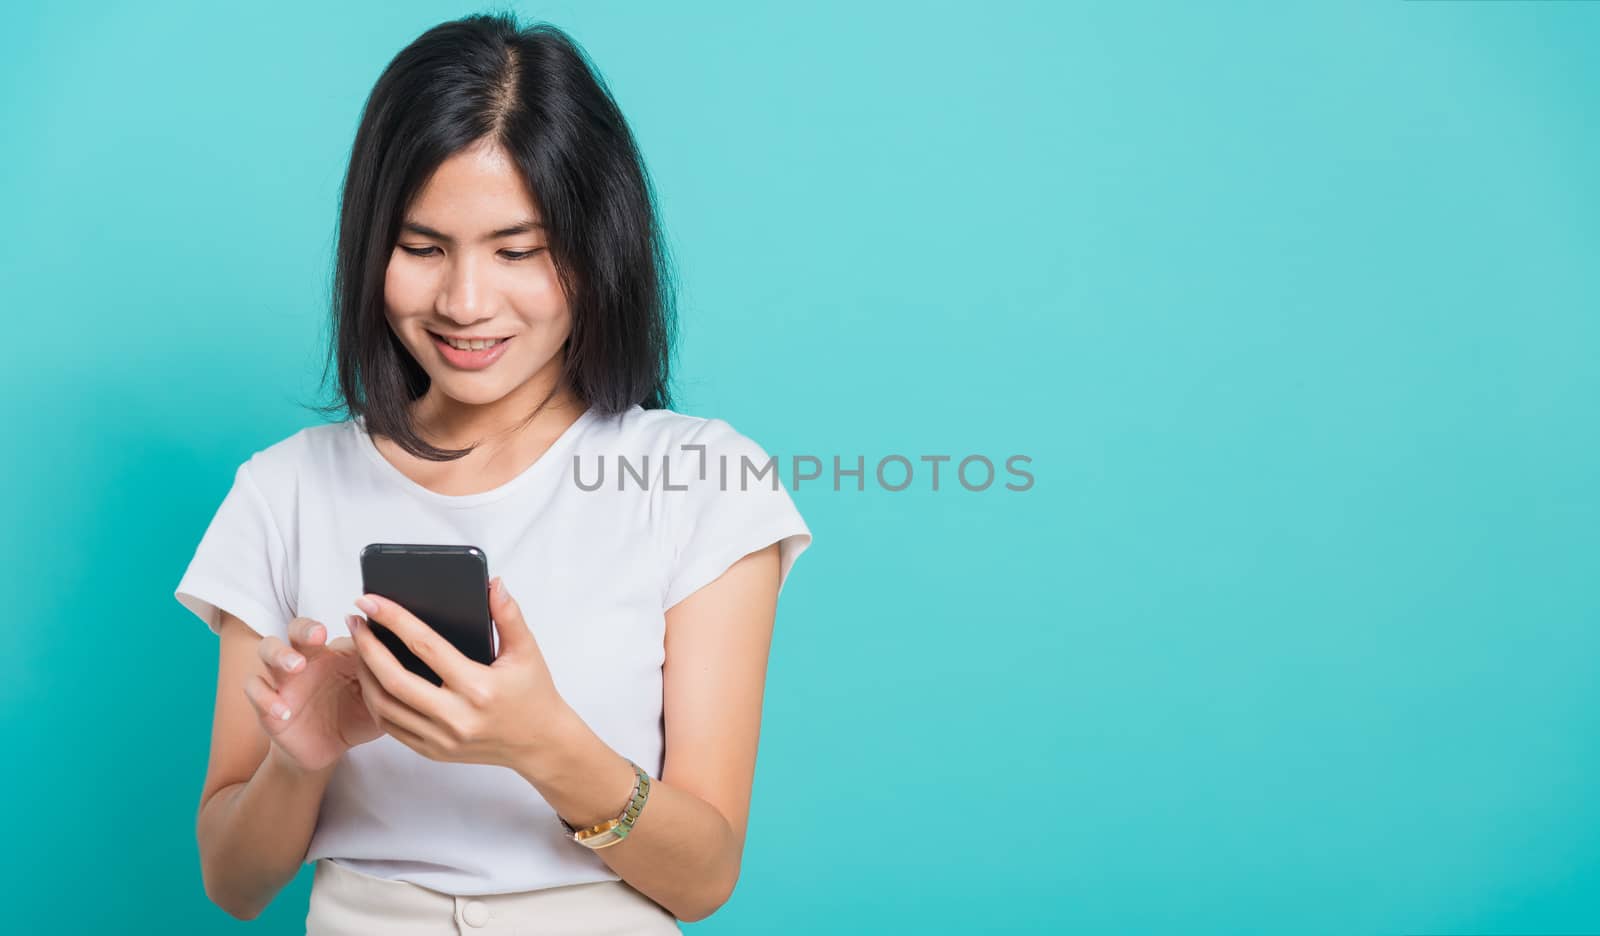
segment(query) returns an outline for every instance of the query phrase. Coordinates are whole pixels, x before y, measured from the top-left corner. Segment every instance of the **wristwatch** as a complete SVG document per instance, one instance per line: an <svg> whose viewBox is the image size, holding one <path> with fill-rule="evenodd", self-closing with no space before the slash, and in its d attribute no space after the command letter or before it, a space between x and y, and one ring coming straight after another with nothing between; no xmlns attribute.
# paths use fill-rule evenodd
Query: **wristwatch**
<svg viewBox="0 0 1600 936"><path fill-rule="evenodd" d="M558 814L557 818L566 834L579 844L592 849L597 849L616 844L627 837L645 804L649 794L651 779L644 770L630 760L636 775L636 781L629 802L619 816L585 829L576 829Z"/></svg>

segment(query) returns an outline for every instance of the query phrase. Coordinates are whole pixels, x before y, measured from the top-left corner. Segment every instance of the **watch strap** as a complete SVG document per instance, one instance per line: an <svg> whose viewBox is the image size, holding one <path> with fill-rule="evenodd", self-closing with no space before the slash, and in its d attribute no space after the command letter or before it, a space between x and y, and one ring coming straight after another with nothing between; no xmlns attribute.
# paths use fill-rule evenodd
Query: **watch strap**
<svg viewBox="0 0 1600 936"><path fill-rule="evenodd" d="M630 760L636 776L635 784L628 803L619 816L584 829L575 828L558 815L557 819L566 834L579 844L594 849L616 844L626 838L631 831L647 800L650 791L651 779L645 771Z"/></svg>

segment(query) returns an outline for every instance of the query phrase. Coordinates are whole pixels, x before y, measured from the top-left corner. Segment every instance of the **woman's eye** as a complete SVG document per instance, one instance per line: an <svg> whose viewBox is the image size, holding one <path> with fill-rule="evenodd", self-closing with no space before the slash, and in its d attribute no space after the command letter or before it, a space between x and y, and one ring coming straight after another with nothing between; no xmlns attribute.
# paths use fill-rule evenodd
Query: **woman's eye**
<svg viewBox="0 0 1600 936"><path fill-rule="evenodd" d="M432 257L438 252L438 248L432 245L417 247L398 245L400 249L410 255L420 257ZM541 247L523 251L501 251L501 255L510 260L518 261L527 259L546 249Z"/></svg>

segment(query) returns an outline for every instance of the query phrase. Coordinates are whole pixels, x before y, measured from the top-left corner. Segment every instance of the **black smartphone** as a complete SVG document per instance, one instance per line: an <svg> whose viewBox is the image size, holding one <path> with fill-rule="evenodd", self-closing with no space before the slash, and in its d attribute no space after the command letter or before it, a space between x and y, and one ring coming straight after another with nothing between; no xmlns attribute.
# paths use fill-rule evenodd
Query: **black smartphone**
<svg viewBox="0 0 1600 936"><path fill-rule="evenodd" d="M487 665L494 661L496 652L488 599L488 569L484 551L470 545L440 545L376 543L365 546L360 555L363 592L382 596L400 605L437 632L468 658ZM406 647L402 639L378 622L371 621L371 630L407 669L439 686L443 679Z"/></svg>

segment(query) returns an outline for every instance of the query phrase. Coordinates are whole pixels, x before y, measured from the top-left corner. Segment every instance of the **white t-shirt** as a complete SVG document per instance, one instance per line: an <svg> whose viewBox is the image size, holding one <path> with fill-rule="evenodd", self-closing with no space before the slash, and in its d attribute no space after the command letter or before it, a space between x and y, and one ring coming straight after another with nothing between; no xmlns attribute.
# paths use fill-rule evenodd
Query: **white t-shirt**
<svg viewBox="0 0 1600 936"><path fill-rule="evenodd" d="M485 551L490 576L501 575L521 608L563 697L606 744L659 778L663 762L662 675L665 610L718 577L740 557L777 541L781 556L781 585L812 536L763 449L723 421L637 407L607 418L589 409L526 471L493 490L461 496L438 494L408 478L376 449L359 419L307 428L255 454L242 464L175 591L175 597L218 633L221 608L262 634L284 638L293 616L322 621L331 639L348 635L344 619L361 593L360 550L374 542L474 545ZM349 750L332 774L304 862L328 857L367 873L461 895L494 894L619 878L598 855L564 837L556 816L535 788L508 767L434 762L387 735Z"/></svg>

